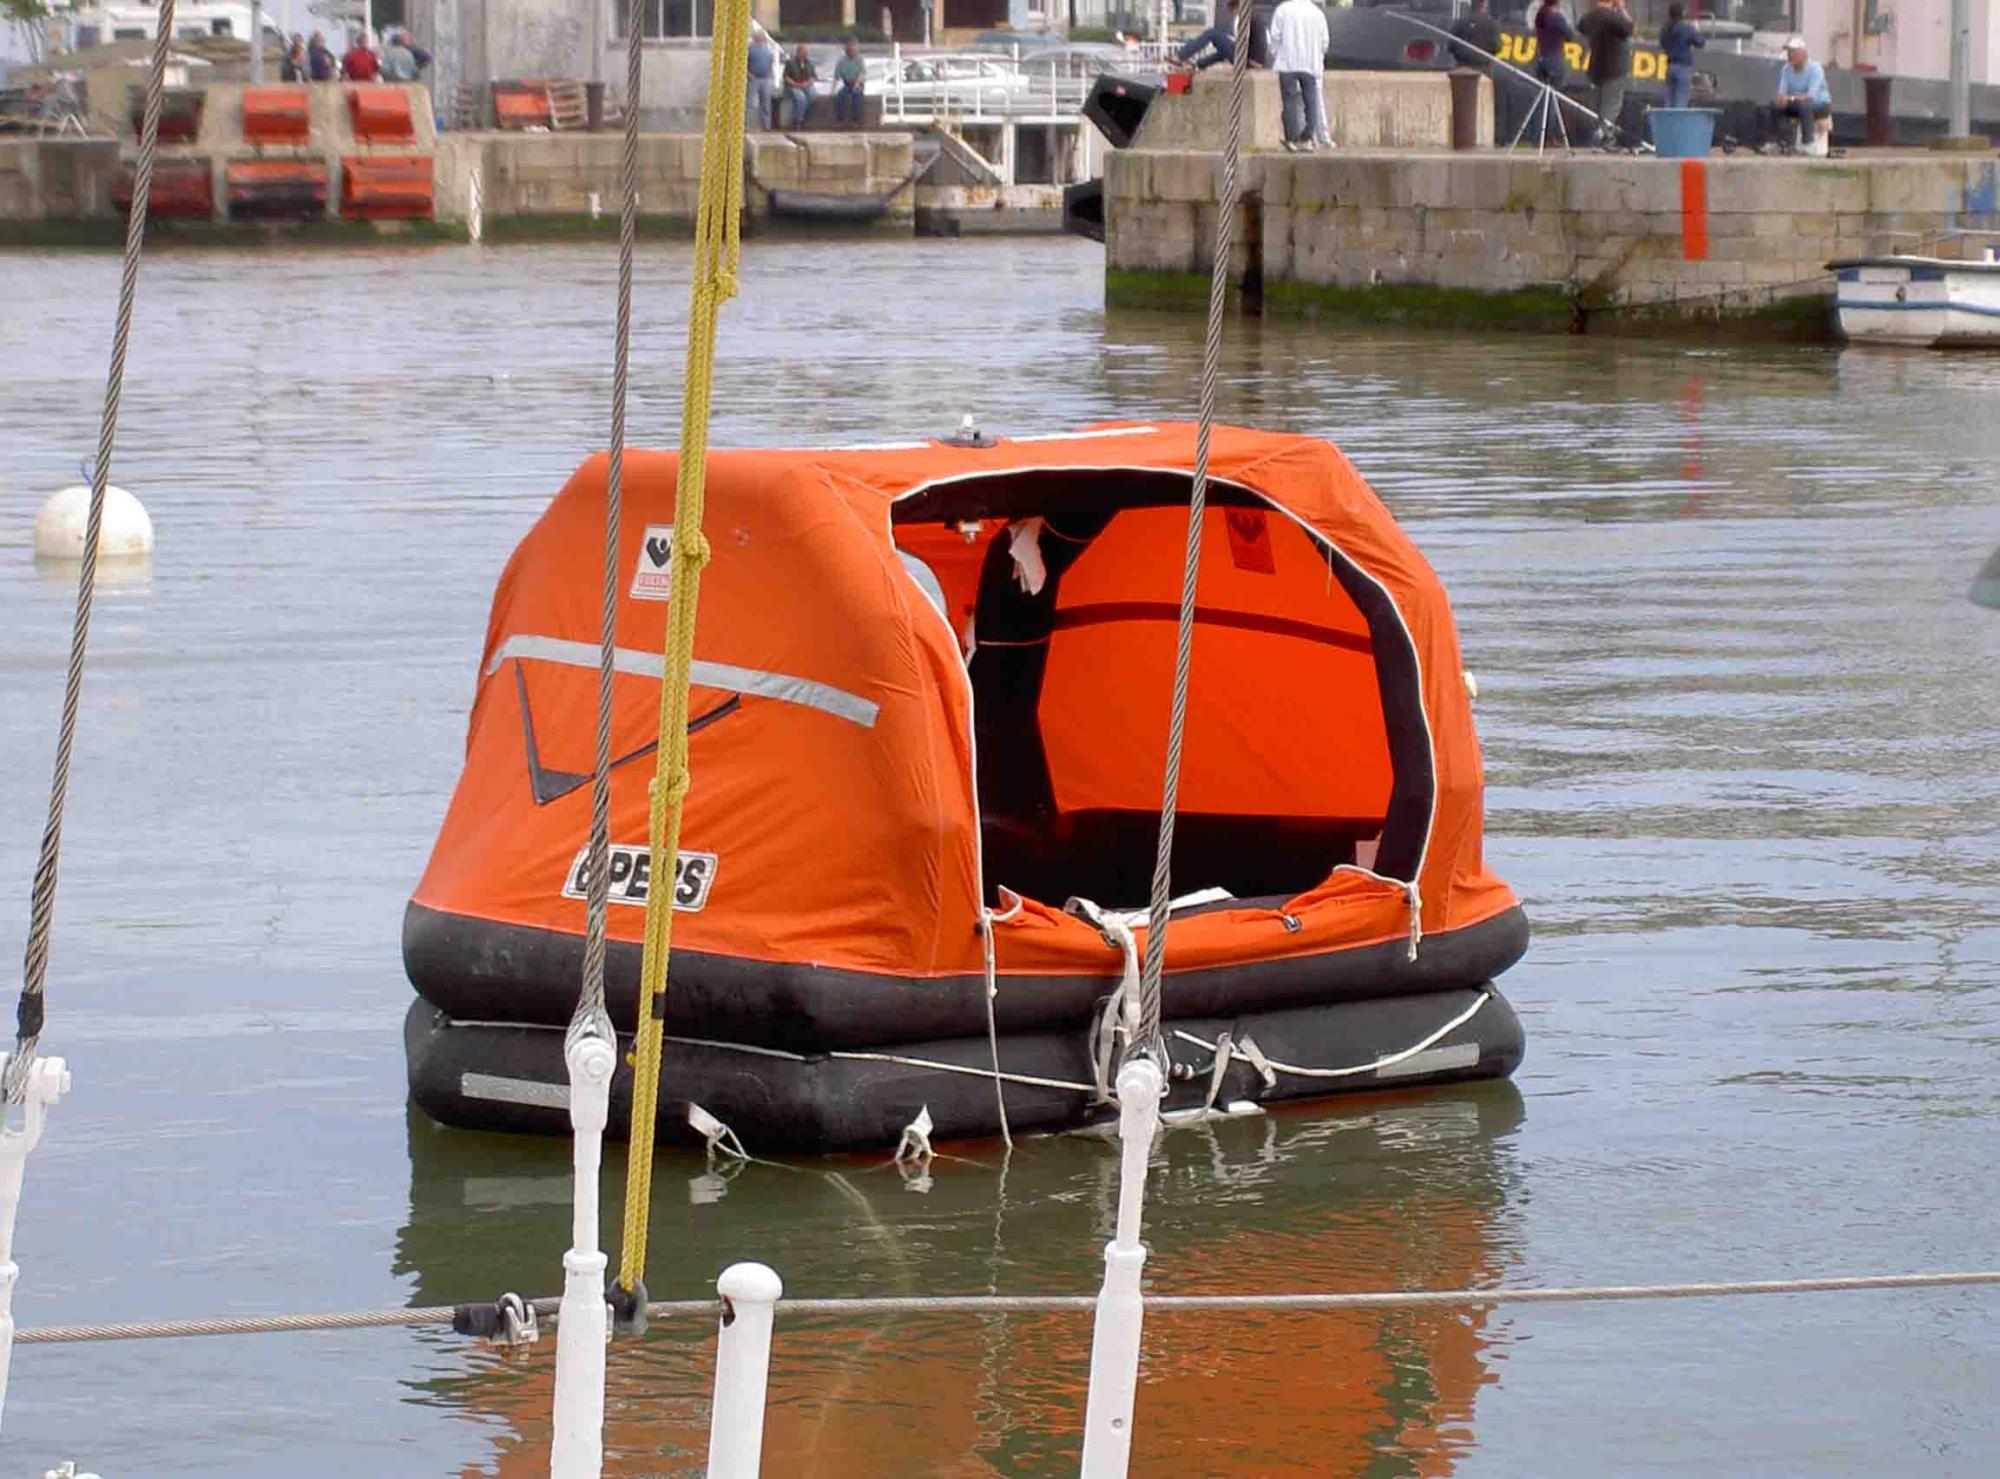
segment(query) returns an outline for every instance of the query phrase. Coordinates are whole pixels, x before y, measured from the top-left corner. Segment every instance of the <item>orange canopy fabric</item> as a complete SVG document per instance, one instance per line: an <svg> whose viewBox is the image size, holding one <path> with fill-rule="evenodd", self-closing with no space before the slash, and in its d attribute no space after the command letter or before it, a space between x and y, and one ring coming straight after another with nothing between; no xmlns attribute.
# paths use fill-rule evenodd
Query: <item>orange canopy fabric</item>
<svg viewBox="0 0 2000 1479"><path fill-rule="evenodd" d="M968 638L978 652L981 601L1032 509L1044 553L1072 559L1056 597L1037 712L1051 790L1061 812L1143 813L1159 804L1194 428L1158 424L1099 427L1059 439L825 451L720 451L709 454L707 535L713 551L698 612L691 767L677 899L676 948L928 978L979 971L981 897L1008 879L983 877ZM1413 658L1406 704L1430 770L1410 863L1425 934L1473 925L1516 903L1481 858L1482 771L1454 626L1439 579L1339 451L1314 438L1218 427L1201 572L1182 811L1345 819L1364 835L1408 789L1393 763L1377 666ZM515 551L494 599L460 783L415 900L435 910L579 935L585 926L578 858L587 836L606 468L600 455L579 470ZM674 454L628 453L620 540L612 816L614 902L637 905L647 888L627 848L643 852L666 612L664 538L672 520ZM1287 900L1189 915L1169 926L1168 972L1312 954L1398 938L1409 932L1410 888L1333 860ZM1120 958L1058 899L1030 900L995 929L1002 972L1113 975ZM1180 507L1118 502L1140 477L1178 489ZM613 907L612 937L639 939L642 909ZM1061 548L1079 520L1100 529L1086 547ZM1351 592L1387 600L1370 621ZM910 562L934 577L941 609Z"/></svg>

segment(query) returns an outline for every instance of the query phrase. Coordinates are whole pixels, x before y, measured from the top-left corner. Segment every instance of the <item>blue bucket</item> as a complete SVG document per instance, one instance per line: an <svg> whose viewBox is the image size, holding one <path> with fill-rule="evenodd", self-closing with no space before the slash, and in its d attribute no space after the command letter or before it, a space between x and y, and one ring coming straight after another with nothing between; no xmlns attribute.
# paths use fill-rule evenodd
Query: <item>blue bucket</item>
<svg viewBox="0 0 2000 1479"><path fill-rule="evenodd" d="M1645 116L1659 158L1704 158L1711 152L1716 120L1722 115L1718 109L1673 109L1656 107L1649 110Z"/></svg>

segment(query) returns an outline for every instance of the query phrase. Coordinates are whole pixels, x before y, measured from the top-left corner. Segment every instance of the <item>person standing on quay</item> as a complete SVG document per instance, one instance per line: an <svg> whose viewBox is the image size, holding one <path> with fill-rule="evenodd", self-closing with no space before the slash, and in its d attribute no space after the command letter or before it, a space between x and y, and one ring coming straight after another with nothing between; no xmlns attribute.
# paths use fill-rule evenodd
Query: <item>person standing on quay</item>
<svg viewBox="0 0 2000 1479"><path fill-rule="evenodd" d="M414 53L407 43L406 34L398 30L388 33L380 61L381 78L386 82L407 83L417 81L419 67Z"/></svg>
<svg viewBox="0 0 2000 1479"><path fill-rule="evenodd" d="M316 82L334 81L338 71L338 62L327 43L323 31L314 31L306 53L310 80Z"/></svg>
<svg viewBox="0 0 2000 1479"><path fill-rule="evenodd" d="M746 101L746 126L768 131L772 123L772 98L776 48L762 26L753 22L747 58Z"/></svg>
<svg viewBox="0 0 2000 1479"><path fill-rule="evenodd" d="M1274 68L1279 74L1286 148L1294 152L1313 152L1323 131L1320 84L1329 38L1326 17L1314 0L1283 0L1269 22Z"/></svg>
<svg viewBox="0 0 2000 1479"><path fill-rule="evenodd" d="M1454 43L1450 48L1457 66L1489 72L1502 44L1503 33L1499 24L1490 14L1488 0L1472 0L1468 11L1451 26Z"/></svg>
<svg viewBox="0 0 2000 1479"><path fill-rule="evenodd" d="M372 82L378 80L380 69L378 56L369 46L365 33L359 33L340 63L343 79L354 82Z"/></svg>
<svg viewBox="0 0 2000 1479"><path fill-rule="evenodd" d="M1630 40L1636 28L1623 0L1599 0L1596 6L1577 23L1576 29L1589 46L1588 74L1593 85L1593 104L1599 116L1596 139L1601 148L1615 147L1621 134L1620 121L1631 63Z"/></svg>
<svg viewBox="0 0 2000 1479"><path fill-rule="evenodd" d="M1575 31L1560 5L1560 0L1543 0L1534 17L1535 49L1533 71L1534 78L1550 91L1549 106L1542 114L1541 143L1548 142L1551 122L1556 122L1560 131L1559 95L1569 73L1564 48L1575 39Z"/></svg>
<svg viewBox="0 0 2000 1479"><path fill-rule="evenodd" d="M1660 43L1666 59L1665 106L1671 109L1684 109L1690 106L1694 71L1694 51L1706 45L1706 35L1686 19L1686 7L1680 0L1668 7L1668 19L1660 34Z"/></svg>

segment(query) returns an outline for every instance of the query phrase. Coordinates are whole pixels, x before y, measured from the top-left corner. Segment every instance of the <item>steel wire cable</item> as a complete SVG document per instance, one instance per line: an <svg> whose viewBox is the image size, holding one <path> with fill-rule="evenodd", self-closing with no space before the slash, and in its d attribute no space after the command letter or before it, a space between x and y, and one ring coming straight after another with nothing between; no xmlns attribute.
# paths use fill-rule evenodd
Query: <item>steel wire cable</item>
<svg viewBox="0 0 2000 1479"><path fill-rule="evenodd" d="M1165 1065L1165 1053L1159 1046L1162 1015L1161 984L1171 893L1171 862L1185 728L1195 607L1220 365L1221 344L1235 228L1242 118L1251 32L1251 5L1239 7L1232 63L1227 134L1223 153L1200 380L1195 468L1192 481L1176 635L1175 659L1159 827L1141 975L1138 1032L1126 1051L1148 1053Z"/></svg>
<svg viewBox="0 0 2000 1479"><path fill-rule="evenodd" d="M1771 1295L2000 1286L2000 1269L1927 1273L1557 1287L1185 1295L1151 1294L1144 1299L1147 1312L1302 1312L1628 1302ZM451 1305L408 1309L32 1327L16 1331L16 1344L50 1344L451 1325L456 1311ZM775 1306L781 1314L799 1317L838 1318L1016 1313L1091 1313L1098 1305L1095 1294L1061 1295L976 1295L785 1298ZM723 1311L719 1298L655 1301L646 1306L649 1319L715 1318ZM540 1317L554 1317L561 1301L552 1297L523 1301Z"/></svg>
<svg viewBox="0 0 2000 1479"><path fill-rule="evenodd" d="M30 923L24 954L23 986L17 1009L17 1041L5 1075L4 1092L8 1104L22 1104L46 1013L46 976L60 857L63 820L79 711L103 519L148 213L165 75L174 22L175 0L159 0L159 22L146 81L131 202L128 213L112 345L96 457L90 473L90 497L47 817L31 888Z"/></svg>

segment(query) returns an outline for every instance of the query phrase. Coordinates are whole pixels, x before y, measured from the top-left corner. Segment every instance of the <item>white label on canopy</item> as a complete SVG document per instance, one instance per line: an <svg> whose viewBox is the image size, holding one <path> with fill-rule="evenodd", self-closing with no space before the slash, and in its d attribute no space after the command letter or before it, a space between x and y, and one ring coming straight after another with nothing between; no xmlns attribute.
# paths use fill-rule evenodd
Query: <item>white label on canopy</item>
<svg viewBox="0 0 2000 1479"><path fill-rule="evenodd" d="M609 884L607 896L609 903L645 906L649 894L651 853L646 846L611 845L609 852ZM677 853L672 903L676 910L696 913L704 907L714 880L718 860L716 854L683 850ZM563 897L587 900L589 877L589 846L580 850L565 878Z"/></svg>
<svg viewBox="0 0 2000 1479"><path fill-rule="evenodd" d="M671 591L674 525L648 525L641 542L635 575L629 594L636 599L664 601L670 599Z"/></svg>

